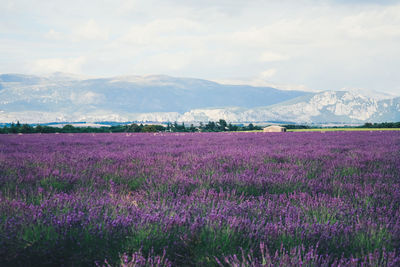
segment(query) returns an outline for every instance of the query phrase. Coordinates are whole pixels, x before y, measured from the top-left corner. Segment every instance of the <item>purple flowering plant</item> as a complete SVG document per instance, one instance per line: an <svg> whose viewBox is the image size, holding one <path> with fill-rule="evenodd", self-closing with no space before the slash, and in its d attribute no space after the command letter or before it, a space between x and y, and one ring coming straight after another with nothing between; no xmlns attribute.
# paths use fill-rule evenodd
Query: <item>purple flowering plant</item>
<svg viewBox="0 0 400 267"><path fill-rule="evenodd" d="M0 266L91 266L374 266L400 266L400 132L376 132L361 132L245 133L115 134L86 134L0 135Z"/></svg>

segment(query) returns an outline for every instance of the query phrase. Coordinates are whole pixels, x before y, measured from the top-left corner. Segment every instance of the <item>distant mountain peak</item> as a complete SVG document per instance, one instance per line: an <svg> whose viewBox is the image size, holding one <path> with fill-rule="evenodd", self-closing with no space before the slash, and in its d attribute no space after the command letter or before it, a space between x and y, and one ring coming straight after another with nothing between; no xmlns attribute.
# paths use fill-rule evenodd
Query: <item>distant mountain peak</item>
<svg viewBox="0 0 400 267"><path fill-rule="evenodd" d="M92 78L91 76L85 75L74 74L70 73L60 72L56 72L43 76L47 78L47 79L54 80L86 80Z"/></svg>
<svg viewBox="0 0 400 267"><path fill-rule="evenodd" d="M353 123L374 122L400 120L400 98L364 94L359 90L350 90L311 92L280 90L275 88L240 85L227 85L201 79L189 78L181 78L164 75L150 75L146 76L132 75L118 76L106 78L96 78L58 72L45 76L14 74L0 74L0 122L20 121L25 122L78 121L186 121L202 121L224 119L231 122L250 122L283 121L315 123L328 123L332 122Z"/></svg>
<svg viewBox="0 0 400 267"><path fill-rule="evenodd" d="M350 88L348 89L346 88L341 89L344 91L352 92L351 93L365 96L370 98L379 99L377 100L396 98L394 97L399 97L400 95L396 95L391 93L385 92L380 92L372 90L361 89L355 88Z"/></svg>

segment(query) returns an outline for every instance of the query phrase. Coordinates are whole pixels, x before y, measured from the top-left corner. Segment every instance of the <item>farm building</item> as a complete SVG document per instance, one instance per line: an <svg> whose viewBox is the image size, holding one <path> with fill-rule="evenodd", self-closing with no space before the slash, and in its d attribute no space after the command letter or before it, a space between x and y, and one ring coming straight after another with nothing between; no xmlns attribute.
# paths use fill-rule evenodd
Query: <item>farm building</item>
<svg viewBox="0 0 400 267"><path fill-rule="evenodd" d="M263 128L263 132L286 132L286 128L284 127L278 126L272 125L274 126L270 126Z"/></svg>

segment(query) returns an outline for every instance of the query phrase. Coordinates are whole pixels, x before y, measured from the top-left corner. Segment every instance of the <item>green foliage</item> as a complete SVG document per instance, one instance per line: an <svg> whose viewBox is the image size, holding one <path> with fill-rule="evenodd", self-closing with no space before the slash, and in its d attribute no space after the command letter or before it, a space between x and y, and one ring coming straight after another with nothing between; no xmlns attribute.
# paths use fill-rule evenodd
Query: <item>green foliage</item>
<svg viewBox="0 0 400 267"><path fill-rule="evenodd" d="M145 183L146 179L144 176L132 177L131 177L128 179L117 176L110 178L107 179L109 180L113 179L112 180L115 184L119 185L123 185L129 191L135 191L137 190Z"/></svg>
<svg viewBox="0 0 400 267"><path fill-rule="evenodd" d="M337 222L338 222L338 216L336 211L323 206L319 207L317 207L313 209L306 211L307 218L311 219L310 223L329 224L333 224Z"/></svg>
<svg viewBox="0 0 400 267"><path fill-rule="evenodd" d="M289 124L285 125L282 125L282 127L285 127L287 129L311 129L311 127L307 125L290 124Z"/></svg>
<svg viewBox="0 0 400 267"><path fill-rule="evenodd" d="M357 251L361 255L363 254L360 252L372 252L378 249L384 248L391 250L392 248L391 244L387 241L391 240L391 237L386 228L371 229L369 232L363 231L357 233L352 240L353 251Z"/></svg>
<svg viewBox="0 0 400 267"><path fill-rule="evenodd" d="M216 228L208 227L203 228L197 238L194 248L193 248L196 259L196 263L200 265L207 265L215 263L214 257L220 255L227 255L237 253L239 247L243 248L245 251L249 249L249 244L250 240L244 237L238 232L228 226L224 226Z"/></svg>
<svg viewBox="0 0 400 267"><path fill-rule="evenodd" d="M67 181L55 178L56 177L47 177L41 180L40 181L40 186L47 190L51 190L52 189L56 191L57 192L69 192L73 187L74 186Z"/></svg>
<svg viewBox="0 0 400 267"><path fill-rule="evenodd" d="M304 184L300 182L287 182L285 183L272 183L267 186L267 190L269 194L278 194L276 195L284 194L288 195L294 192L304 192L308 191L307 185Z"/></svg>
<svg viewBox="0 0 400 267"><path fill-rule="evenodd" d="M5 126L0 129L0 134L16 133L23 133L21 134L30 133L55 133L59 132L64 133L93 133L124 132L160 132L165 131L165 127L161 125L145 125L141 124L139 125L135 123L128 125L120 125L108 127L97 127L99 128L91 127L76 127L72 125L68 124L61 128L49 126L36 125L35 127L27 124L16 124L12 123L9 127Z"/></svg>
<svg viewBox="0 0 400 267"><path fill-rule="evenodd" d="M261 126L256 126L251 123L247 126L243 125L234 125L231 123L228 124L224 119L220 119L218 122L210 121L206 124L201 123L197 127L192 124L188 127L184 123L180 124L176 122L172 123L168 122L166 128L162 125L150 124L146 124L146 125L134 123L127 125L114 125L110 127L76 127L70 124L65 125L61 128L56 127L39 125L33 126L26 124L21 125L18 121L17 125L13 123L9 127L5 126L0 129L0 134L15 133L55 133L59 132L64 133L107 133L111 132L114 133L133 132L137 133L142 132L199 132L197 131L206 132L214 132L237 131L246 131L261 130Z"/></svg>
<svg viewBox="0 0 400 267"><path fill-rule="evenodd" d="M264 194L265 194L266 190L263 187L255 185L249 184L243 184L242 186L238 185L236 188L236 192L240 195L242 194L246 196L260 196Z"/></svg>
<svg viewBox="0 0 400 267"><path fill-rule="evenodd" d="M57 231L51 226L46 226L42 224L33 224L35 225L30 225L24 228L21 235L21 239L25 242L24 248L35 245L37 247L38 244L45 246L42 248L46 249L46 246L50 243L54 245L58 237Z"/></svg>
<svg viewBox="0 0 400 267"><path fill-rule="evenodd" d="M29 225L23 228L20 233L20 246L24 252L23 257L16 259L16 263L20 260L18 266L26 266L26 259L29 259L29 266L61 266L68 262L73 266L89 266L93 265L94 261L102 260L106 257L116 262L118 253L122 249L125 237L116 235L113 236L111 232L105 230L102 236L93 234L90 225L83 227L79 225L61 226L64 232L60 235L60 229L56 229L52 226L42 223L38 223L33 225Z"/></svg>
<svg viewBox="0 0 400 267"><path fill-rule="evenodd" d="M390 122L376 123L372 123L368 122L361 126L359 127L362 128L400 128L400 122Z"/></svg>

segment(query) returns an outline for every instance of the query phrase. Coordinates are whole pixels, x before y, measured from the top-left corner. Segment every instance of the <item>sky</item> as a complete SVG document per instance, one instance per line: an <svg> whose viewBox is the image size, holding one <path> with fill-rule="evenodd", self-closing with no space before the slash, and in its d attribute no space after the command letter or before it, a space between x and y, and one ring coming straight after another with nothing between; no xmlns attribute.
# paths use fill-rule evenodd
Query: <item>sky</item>
<svg viewBox="0 0 400 267"><path fill-rule="evenodd" d="M161 74L182 77L190 77L206 79L224 83L263 86L273 86L285 89L325 90L357 89L391 93L400 96L400 1L380 0L207 0L82 0L0 0L0 73L46 74L59 71L98 77L124 75L148 75Z"/></svg>

